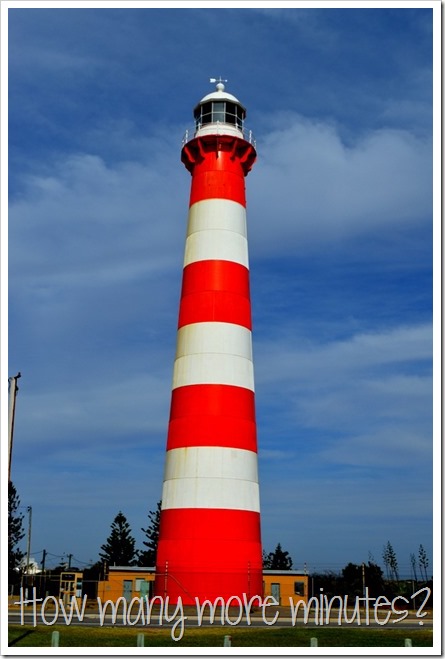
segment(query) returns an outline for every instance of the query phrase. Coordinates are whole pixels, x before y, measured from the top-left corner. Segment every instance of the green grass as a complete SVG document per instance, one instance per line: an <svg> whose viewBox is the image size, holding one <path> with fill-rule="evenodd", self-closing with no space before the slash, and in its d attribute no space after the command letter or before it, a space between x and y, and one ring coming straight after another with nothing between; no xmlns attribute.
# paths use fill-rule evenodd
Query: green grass
<svg viewBox="0 0 445 659"><path fill-rule="evenodd" d="M320 628L316 629L298 628L252 628L248 629L232 627L218 628L186 628L182 639L176 642L171 639L170 628L158 629L140 627L132 628L53 626L52 627L9 625L9 647L46 647L51 646L52 631L60 631L60 647L136 647L138 633L144 633L145 646L158 647L174 646L203 647L214 647L223 646L224 635L231 635L232 647L309 647L311 637L317 637L319 647L404 647L404 638L410 638L414 647L430 647L433 643L433 635L431 630L410 630L382 629Z"/></svg>

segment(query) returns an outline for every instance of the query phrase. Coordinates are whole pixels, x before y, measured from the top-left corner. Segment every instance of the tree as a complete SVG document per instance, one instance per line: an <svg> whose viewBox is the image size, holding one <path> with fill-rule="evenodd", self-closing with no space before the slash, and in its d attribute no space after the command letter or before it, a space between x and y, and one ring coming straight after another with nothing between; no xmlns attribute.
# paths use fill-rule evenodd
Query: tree
<svg viewBox="0 0 445 659"><path fill-rule="evenodd" d="M429 563L426 553L426 552L422 544L419 547L419 566L421 574L422 576L422 568L423 570L423 574L425 582L428 581L427 572L427 570Z"/></svg>
<svg viewBox="0 0 445 659"><path fill-rule="evenodd" d="M99 552L99 556L111 565L128 566L136 564L138 553L135 549L135 540L132 536L130 526L122 512L119 512L111 526L111 533L105 544L101 546L102 552Z"/></svg>
<svg viewBox="0 0 445 659"><path fill-rule="evenodd" d="M386 571L386 576L389 581L390 578L390 560L389 556L388 545L384 545L383 549L382 556Z"/></svg>
<svg viewBox="0 0 445 659"><path fill-rule="evenodd" d="M267 554L263 548L262 555L262 557L263 569L267 570L271 569L271 565L272 561L271 558L272 554Z"/></svg>
<svg viewBox="0 0 445 659"><path fill-rule="evenodd" d="M417 568L416 570L417 565L416 558L414 553L411 553L410 556L410 560L412 568L413 576L415 582L417 582L418 578L417 577Z"/></svg>
<svg viewBox="0 0 445 659"><path fill-rule="evenodd" d="M330 599L336 595L343 592L343 581L341 576L333 570L327 570L323 573L314 573L311 575L312 589L312 596L316 595L323 588L323 594Z"/></svg>
<svg viewBox="0 0 445 659"><path fill-rule="evenodd" d="M279 570L289 570L292 568L293 562L287 551L283 551L279 542L274 552L269 553L266 559L268 566L266 569ZM263 556L263 563L264 561L264 554Z"/></svg>
<svg viewBox="0 0 445 659"><path fill-rule="evenodd" d="M362 565L354 564L350 562L342 569L342 594L353 596L361 596L363 593L363 582Z"/></svg>
<svg viewBox="0 0 445 659"><path fill-rule="evenodd" d="M8 572L9 582L11 585L19 581L18 569L25 554L17 547L25 534L23 527L23 514L17 512L20 505L20 499L14 485L10 480L8 492Z"/></svg>
<svg viewBox="0 0 445 659"><path fill-rule="evenodd" d="M380 567L369 560L368 563L359 564L348 563L342 571L341 593L353 596L362 595L364 591L364 587L368 587L368 596L375 596L382 595L384 591L383 573Z"/></svg>
<svg viewBox="0 0 445 659"><path fill-rule="evenodd" d="M105 562L100 560L93 564L93 565L83 568L82 591L83 595L87 595L88 599L96 599L98 595L98 582L101 580L106 580L106 566Z"/></svg>
<svg viewBox="0 0 445 659"><path fill-rule="evenodd" d="M138 566L156 566L157 551L159 538L159 533L161 509L162 502L158 501L156 511L149 511L148 516L149 520L149 524L146 529L142 528L140 529L146 534L146 540L143 541L143 545L147 547L148 549L141 551L139 554Z"/></svg>
<svg viewBox="0 0 445 659"><path fill-rule="evenodd" d="M367 565L365 565L365 584L368 588L369 595L376 597L384 593L384 577L382 569L373 561L369 560Z"/></svg>
<svg viewBox="0 0 445 659"><path fill-rule="evenodd" d="M382 556L386 568L387 574L387 578L393 580L399 580L398 569L398 564L395 552L389 540L384 547Z"/></svg>

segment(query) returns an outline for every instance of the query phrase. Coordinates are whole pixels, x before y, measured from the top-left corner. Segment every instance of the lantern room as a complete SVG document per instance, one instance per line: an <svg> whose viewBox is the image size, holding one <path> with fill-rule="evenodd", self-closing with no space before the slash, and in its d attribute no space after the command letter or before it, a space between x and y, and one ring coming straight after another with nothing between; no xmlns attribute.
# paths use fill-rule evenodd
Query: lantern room
<svg viewBox="0 0 445 659"><path fill-rule="evenodd" d="M237 98L225 91L225 87L222 82L218 82L216 86L216 91L205 96L199 103L194 110L195 128L195 138L207 134L223 134L234 135L242 137L243 135L244 120L246 116L246 111L244 107Z"/></svg>

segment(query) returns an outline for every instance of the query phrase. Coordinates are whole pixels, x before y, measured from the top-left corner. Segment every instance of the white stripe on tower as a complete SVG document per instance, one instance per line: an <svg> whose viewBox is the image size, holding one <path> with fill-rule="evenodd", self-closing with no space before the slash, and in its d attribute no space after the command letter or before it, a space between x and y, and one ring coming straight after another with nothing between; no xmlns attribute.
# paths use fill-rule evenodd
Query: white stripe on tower
<svg viewBox="0 0 445 659"><path fill-rule="evenodd" d="M204 199L193 204L189 210L187 233L188 237L198 231L207 230L216 230L221 229L237 233L247 238L246 217L246 209L241 203L227 199L211 198L213 199Z"/></svg>
<svg viewBox="0 0 445 659"><path fill-rule="evenodd" d="M178 330L177 348L173 379L173 389L178 387L196 384L224 384L243 387L254 391L251 332L244 327L235 324L214 322L203 322L184 326Z"/></svg>
<svg viewBox="0 0 445 659"><path fill-rule="evenodd" d="M246 229L245 208L238 203L228 200L213 199L197 202L191 207L190 212L185 250L184 267L196 261L209 260L216 260L231 261L249 267Z"/></svg>
<svg viewBox="0 0 445 659"><path fill-rule="evenodd" d="M258 476L256 454L252 452L238 449L215 447L190 447L168 451L165 472L165 492L169 499L171 508L214 508L248 510L259 512Z"/></svg>

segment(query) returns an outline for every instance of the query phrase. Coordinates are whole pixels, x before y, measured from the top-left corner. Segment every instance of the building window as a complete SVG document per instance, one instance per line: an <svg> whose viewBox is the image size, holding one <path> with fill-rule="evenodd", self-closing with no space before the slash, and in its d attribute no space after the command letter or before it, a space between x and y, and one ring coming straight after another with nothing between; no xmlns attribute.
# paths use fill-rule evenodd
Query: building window
<svg viewBox="0 0 445 659"><path fill-rule="evenodd" d="M145 583L145 579L140 578L136 578L138 579L135 579L135 591L139 592L144 588L143 585Z"/></svg>
<svg viewBox="0 0 445 659"><path fill-rule="evenodd" d="M305 592L305 585L303 581L295 581L294 584L294 593L295 595L304 596Z"/></svg>

